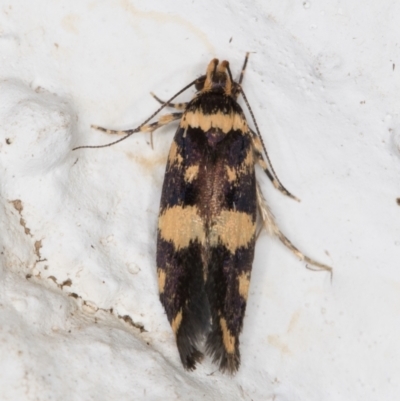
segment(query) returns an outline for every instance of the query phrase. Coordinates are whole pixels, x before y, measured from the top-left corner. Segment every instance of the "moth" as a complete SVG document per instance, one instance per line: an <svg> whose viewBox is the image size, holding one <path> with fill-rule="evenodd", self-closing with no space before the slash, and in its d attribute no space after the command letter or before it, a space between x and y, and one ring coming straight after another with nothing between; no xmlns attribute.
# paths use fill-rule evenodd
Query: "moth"
<svg viewBox="0 0 400 401"><path fill-rule="evenodd" d="M179 119L179 124L169 152L162 191L158 224L157 251L156 262L160 298L175 337L181 361L186 369L193 370L203 357L202 347L223 372L233 374L238 370L240 363L239 336L242 330L248 294L257 233L257 222L274 235L300 259L321 269L331 272L331 267L312 260L297 249L279 229L261 191L255 175L255 166L259 165L277 189L285 195L297 200L280 182L271 164L256 122L242 87L242 82L249 55L247 52L238 82L233 80L228 61L211 60L204 75L196 79L165 102L152 94L162 106L137 128L123 131L112 130L97 126L91 126L109 134L121 134L125 136L104 146L81 146L77 148L99 148L115 144L138 132L153 132L158 128ZM177 96L192 86L197 90L193 99L186 103L171 103ZM248 108L255 130L250 128L238 100L240 94ZM175 108L177 112L162 116L157 122L149 123L164 107Z"/></svg>

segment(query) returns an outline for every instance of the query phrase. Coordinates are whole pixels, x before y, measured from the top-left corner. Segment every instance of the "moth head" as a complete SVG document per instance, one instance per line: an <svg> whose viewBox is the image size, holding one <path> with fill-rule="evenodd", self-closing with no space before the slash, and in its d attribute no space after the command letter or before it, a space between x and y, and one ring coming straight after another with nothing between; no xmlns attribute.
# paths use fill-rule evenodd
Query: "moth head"
<svg viewBox="0 0 400 401"><path fill-rule="evenodd" d="M196 90L202 92L214 91L215 92L221 92L228 96L232 96L237 97L237 95L240 91L240 85L233 81L228 61L222 61L220 64L218 59L212 59L207 68L206 74L198 78L195 84Z"/></svg>

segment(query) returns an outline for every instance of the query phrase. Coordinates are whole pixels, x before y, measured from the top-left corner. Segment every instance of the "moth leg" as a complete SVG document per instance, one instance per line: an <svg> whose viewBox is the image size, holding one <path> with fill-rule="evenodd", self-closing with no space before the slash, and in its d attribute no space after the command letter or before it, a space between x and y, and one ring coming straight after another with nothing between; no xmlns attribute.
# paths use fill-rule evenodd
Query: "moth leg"
<svg viewBox="0 0 400 401"><path fill-rule="evenodd" d="M243 80L245 71L247 66L249 55L251 53L247 52L245 58L242 69L240 75L238 83L241 84Z"/></svg>
<svg viewBox="0 0 400 401"><path fill-rule="evenodd" d="M102 131L108 134L117 135L128 135L132 134L136 132L149 132L151 136L150 137L150 142L153 149L153 137L152 135L155 130L176 120L180 120L183 114L184 113L172 113L160 117L160 119L154 123L142 125L136 129L124 130L112 130L101 127L96 125L92 125L91 127L98 130Z"/></svg>
<svg viewBox="0 0 400 401"><path fill-rule="evenodd" d="M277 189L283 194L295 200L300 202L300 199L295 196L288 191L281 183L271 172L262 154L262 150L263 150L261 142L258 136L252 131L253 137L252 135L253 147L257 162L264 171L276 189Z"/></svg>
<svg viewBox="0 0 400 401"><path fill-rule="evenodd" d="M157 129L174 121L181 119L183 113L173 113L162 116L158 121L153 123L149 124L142 125L135 129L123 130L115 130L107 129L103 127L95 125L90 126L93 128L104 132L108 134L119 135L128 135L137 132L148 132L152 133Z"/></svg>
<svg viewBox="0 0 400 401"><path fill-rule="evenodd" d="M278 227L266 201L261 191L259 184L257 182L257 199L258 207L261 217L264 226L267 232L271 235L277 236L280 241L301 260L314 266L318 269L315 270L322 270L330 272L332 276L332 267L320 263L312 259L305 255L293 245L289 239L282 233Z"/></svg>
<svg viewBox="0 0 400 401"><path fill-rule="evenodd" d="M188 103L189 102L179 103L170 103L166 104L166 102L157 97L154 93L151 92L151 94L155 100L159 102L162 105L166 105L166 107L169 107L174 108L178 110L186 110Z"/></svg>

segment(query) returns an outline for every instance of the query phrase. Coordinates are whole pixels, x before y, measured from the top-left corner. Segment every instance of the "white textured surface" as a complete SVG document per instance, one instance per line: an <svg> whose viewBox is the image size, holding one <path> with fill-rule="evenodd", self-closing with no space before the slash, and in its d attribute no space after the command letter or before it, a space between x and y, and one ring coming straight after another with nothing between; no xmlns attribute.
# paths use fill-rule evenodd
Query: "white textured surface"
<svg viewBox="0 0 400 401"><path fill-rule="evenodd" d="M45 1L1 0L0 5L0 248L0 400L274 400L278 401L387 400L398 399L400 367L400 207L396 203L400 170L400 97L399 4L396 0L368 1L196 1ZM158 206L167 152L176 126L162 129L156 134L154 151L143 133L111 148L71 152L72 146L106 143L110 138L89 128L91 123L117 128L137 127L158 106L148 94L152 90L165 99L202 73L212 56L230 60L234 75L238 74L246 51L253 51L243 86L255 113L277 173L286 186L303 201L299 204L280 195L260 173L261 184L282 230L308 255L335 267L332 284L327 274L310 272L279 243L263 234L258 241L246 317L241 341L242 367L234 378L221 375L207 359L193 374L182 369L169 325L158 299L155 268L155 241ZM142 331L129 324L129 319L146 330ZM191 90L180 98L190 100Z"/></svg>

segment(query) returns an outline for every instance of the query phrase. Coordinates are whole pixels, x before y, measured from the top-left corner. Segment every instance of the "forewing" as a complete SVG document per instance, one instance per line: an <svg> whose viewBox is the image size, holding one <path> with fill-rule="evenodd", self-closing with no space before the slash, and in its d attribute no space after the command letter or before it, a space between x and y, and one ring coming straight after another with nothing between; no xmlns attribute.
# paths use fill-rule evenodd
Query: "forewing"
<svg viewBox="0 0 400 401"><path fill-rule="evenodd" d="M224 166L224 177L218 184L218 190L222 192L218 202L215 214L210 223L209 240L209 256L206 292L209 300L212 317L212 327L207 339L207 351L219 365L221 371L236 372L240 364L239 341L239 335L242 329L255 246L256 216L256 186L253 153L250 137L245 133L238 131L228 133L225 140L220 142L217 147L215 165L215 171L222 171L218 166Z"/></svg>
<svg viewBox="0 0 400 401"><path fill-rule="evenodd" d="M202 158L202 150L198 148L196 144L189 140L184 129L179 127L170 150L164 181L160 206L157 248L157 262L160 299L165 309L169 321L175 334L179 352L184 367L191 370L202 357L197 345L209 328L210 314L204 284L204 263L205 225L198 208L198 165Z"/></svg>

